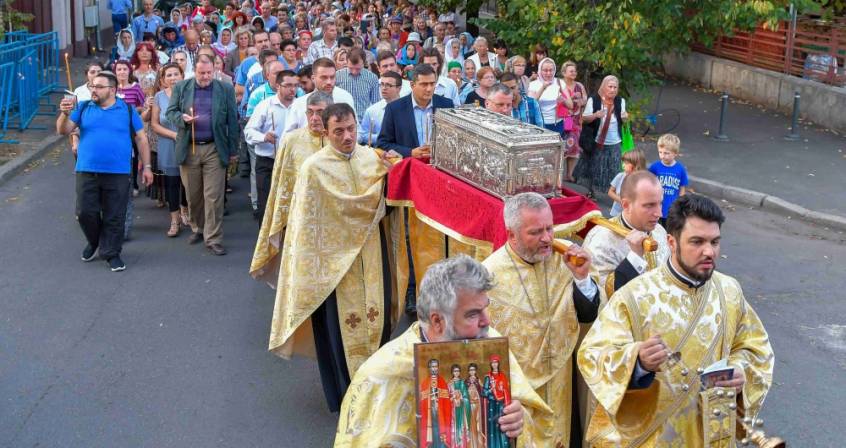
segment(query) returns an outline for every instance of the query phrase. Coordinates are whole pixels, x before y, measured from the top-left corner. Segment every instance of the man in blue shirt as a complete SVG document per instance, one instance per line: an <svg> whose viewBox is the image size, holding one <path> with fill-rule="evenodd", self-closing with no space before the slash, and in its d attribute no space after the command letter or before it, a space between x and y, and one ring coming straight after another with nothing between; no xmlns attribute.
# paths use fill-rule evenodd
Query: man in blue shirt
<svg viewBox="0 0 846 448"><path fill-rule="evenodd" d="M531 124L536 126L543 127L543 119L539 105L535 99L530 97L521 95L516 76L511 73L504 73L500 79L500 83L511 89L513 97L511 116L525 123Z"/></svg>
<svg viewBox="0 0 846 448"><path fill-rule="evenodd" d="M129 179L133 138L137 147L144 165L142 176L144 184L150 185L154 179L150 162L150 151L141 119L136 110L121 100L116 99L117 79L113 73L104 71L99 73L93 80L91 87L91 101L84 101L75 108L74 99L63 99L60 105L60 113L56 125L58 134L67 135L79 127L80 137L76 165L76 184L78 221L88 243L82 254L82 260L86 262L93 260L98 250L101 258L107 260L112 271L117 272L127 268L120 257L130 185Z"/></svg>
<svg viewBox="0 0 846 448"><path fill-rule="evenodd" d="M108 6L111 12L113 27L115 33L127 27L131 13L133 10L133 5L132 0L108 0Z"/></svg>
<svg viewBox="0 0 846 448"><path fill-rule="evenodd" d="M164 27L164 20L153 13L153 0L143 0L143 14L132 20L132 29L136 42L143 40L144 33L151 33L158 36L157 32L160 27Z"/></svg>

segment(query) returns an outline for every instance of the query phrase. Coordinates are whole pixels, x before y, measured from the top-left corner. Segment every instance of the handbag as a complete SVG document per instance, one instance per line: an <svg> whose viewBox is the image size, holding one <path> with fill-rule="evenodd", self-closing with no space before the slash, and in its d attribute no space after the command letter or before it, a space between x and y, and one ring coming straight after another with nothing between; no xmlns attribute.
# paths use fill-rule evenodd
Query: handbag
<svg viewBox="0 0 846 448"><path fill-rule="evenodd" d="M621 145L621 153L624 154L634 149L635 145L631 131L630 124L627 122L623 124L621 131L621 136L622 140Z"/></svg>
<svg viewBox="0 0 846 448"><path fill-rule="evenodd" d="M561 103L557 103L556 112L556 117L559 118L565 119L565 130L571 131L573 123L569 110L566 106L564 102L559 102ZM559 81L558 79L559 93L560 95L564 90L561 85L560 79ZM570 118L570 128L567 130L566 125L567 118Z"/></svg>

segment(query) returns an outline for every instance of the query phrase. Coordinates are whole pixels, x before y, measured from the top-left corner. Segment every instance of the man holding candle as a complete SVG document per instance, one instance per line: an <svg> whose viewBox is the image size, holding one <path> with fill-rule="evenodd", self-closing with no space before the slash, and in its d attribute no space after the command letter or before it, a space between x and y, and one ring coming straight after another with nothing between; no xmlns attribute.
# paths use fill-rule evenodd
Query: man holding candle
<svg viewBox="0 0 846 448"><path fill-rule="evenodd" d="M298 81L296 74L289 70L281 70L275 77L276 94L261 101L254 110L245 128L245 137L248 144L254 145L257 200L257 216L263 218L270 188L277 143L277 139L284 128L288 113L295 97Z"/></svg>
<svg viewBox="0 0 846 448"><path fill-rule="evenodd" d="M200 53L197 57L194 78L182 81L174 86L166 116L177 128L175 151L186 192L190 213L190 224L193 232L188 241L192 245L203 239L208 249L215 255L225 255L226 251L222 245L223 233L222 226L226 169L229 163L237 160L239 131L233 86L213 79L213 60L207 55Z"/></svg>

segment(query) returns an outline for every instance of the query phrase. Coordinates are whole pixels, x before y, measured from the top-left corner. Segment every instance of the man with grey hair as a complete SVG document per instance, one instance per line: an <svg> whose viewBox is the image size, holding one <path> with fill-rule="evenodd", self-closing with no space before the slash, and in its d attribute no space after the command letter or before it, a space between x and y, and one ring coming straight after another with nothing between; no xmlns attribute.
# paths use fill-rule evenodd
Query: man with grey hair
<svg viewBox="0 0 846 448"><path fill-rule="evenodd" d="M592 323L596 318L601 300L601 291L591 277L591 255L576 244L571 244L564 255L552 251L554 225L552 211L546 199L537 193L529 192L516 195L505 200L504 219L508 237L507 243L482 262L496 278L496 285L490 292L491 304L490 308L491 324L509 338L510 346L533 388L553 411L553 416L541 423L552 429L553 442L550 446L568 446L581 437L578 415L571 420L571 409L576 397L573 386L573 354L576 348L580 330L580 323Z"/></svg>
<svg viewBox="0 0 846 448"><path fill-rule="evenodd" d="M307 158L321 149L324 144L324 129L322 119L323 110L334 103L331 95L322 91L316 91L308 97L306 105L308 126L284 134L277 147L270 187L259 234L249 272L254 278L265 281L273 287L277 284L279 260L284 232L287 222L291 198L300 167Z"/></svg>
<svg viewBox="0 0 846 448"><path fill-rule="evenodd" d="M404 333L381 348L365 362L354 376L343 402L334 447L376 446L416 446L418 425L413 410L407 409L415 395L413 351L415 344L423 342L439 342L500 336L490 325L487 309L490 302L487 293L492 287L492 276L481 263L465 255L460 255L431 265L421 281L417 307L419 321L412 324ZM498 422L501 430L510 438L518 438L518 445L530 447L553 446L548 439L548 428L536 423L550 419L551 410L533 390L514 356L509 353L510 376L512 401L505 408Z"/></svg>
<svg viewBox="0 0 846 448"><path fill-rule="evenodd" d="M485 108L491 111L508 116L511 116L513 100L513 94L510 88L500 83L498 83L492 86L485 101Z"/></svg>

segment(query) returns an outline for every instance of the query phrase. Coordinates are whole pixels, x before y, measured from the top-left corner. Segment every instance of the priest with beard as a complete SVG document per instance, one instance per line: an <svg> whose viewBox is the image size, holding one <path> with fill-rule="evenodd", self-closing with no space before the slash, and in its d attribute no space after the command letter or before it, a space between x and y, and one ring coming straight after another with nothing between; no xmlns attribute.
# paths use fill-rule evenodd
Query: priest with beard
<svg viewBox="0 0 846 448"><path fill-rule="evenodd" d="M700 374L717 361L724 361L734 370L731 379L718 380L714 386L731 389L714 392L733 399L738 415L755 418L772 383L774 355L762 322L745 298L737 280L714 269L720 257L721 226L725 219L721 209L711 200L695 193L680 198L672 205L667 218L668 242L671 254L670 259L659 267L637 277L618 290L603 309L582 343L578 353L578 365L599 405L590 421L587 437L594 447L638 446L660 447L679 446L712 446L708 441L716 425L703 425L703 409L707 408L702 399Z"/></svg>
<svg viewBox="0 0 846 448"><path fill-rule="evenodd" d="M362 365L354 377L342 406L334 447L379 446L416 447L418 427L414 406L415 396L414 365L414 345L418 343L482 338L500 336L490 325L488 311L489 299L487 294L493 286L491 275L482 264L464 254L431 265L422 279L417 304L418 319L401 335L384 346ZM550 429L537 424L538 420L544 420L552 411L532 389L513 355L509 354L511 402L504 407L502 416L497 421L500 430L510 438L516 438L518 447L550 447Z"/></svg>
<svg viewBox="0 0 846 448"><path fill-rule="evenodd" d="M495 278L496 284L489 294L491 299L490 312L492 326L508 337L510 347L533 389L553 410L553 417L544 423L553 431L553 446L571 446L571 433L574 441L582 437L578 418L572 419L573 410L579 399L586 403L587 397L577 397L573 387L574 370L573 359L579 337L580 323L588 324L594 321L604 296L591 275L591 254L573 243L564 255L553 251L553 214L547 200L537 193L527 192L508 198L505 202L503 214L508 237L507 243L482 262ZM573 264L576 258L583 260L583 264Z"/></svg>
<svg viewBox="0 0 846 448"><path fill-rule="evenodd" d="M336 103L322 111L322 122L328 144L302 162L291 196L280 265L269 347L272 352L286 358L297 352L316 354L323 390L330 410L337 413L352 376L367 359L388 341L394 321L392 311L399 308L393 301L390 234L386 214L384 193L388 163L369 148L357 146L357 125L354 110L348 104ZM394 157L396 153L386 152L383 157Z"/></svg>

